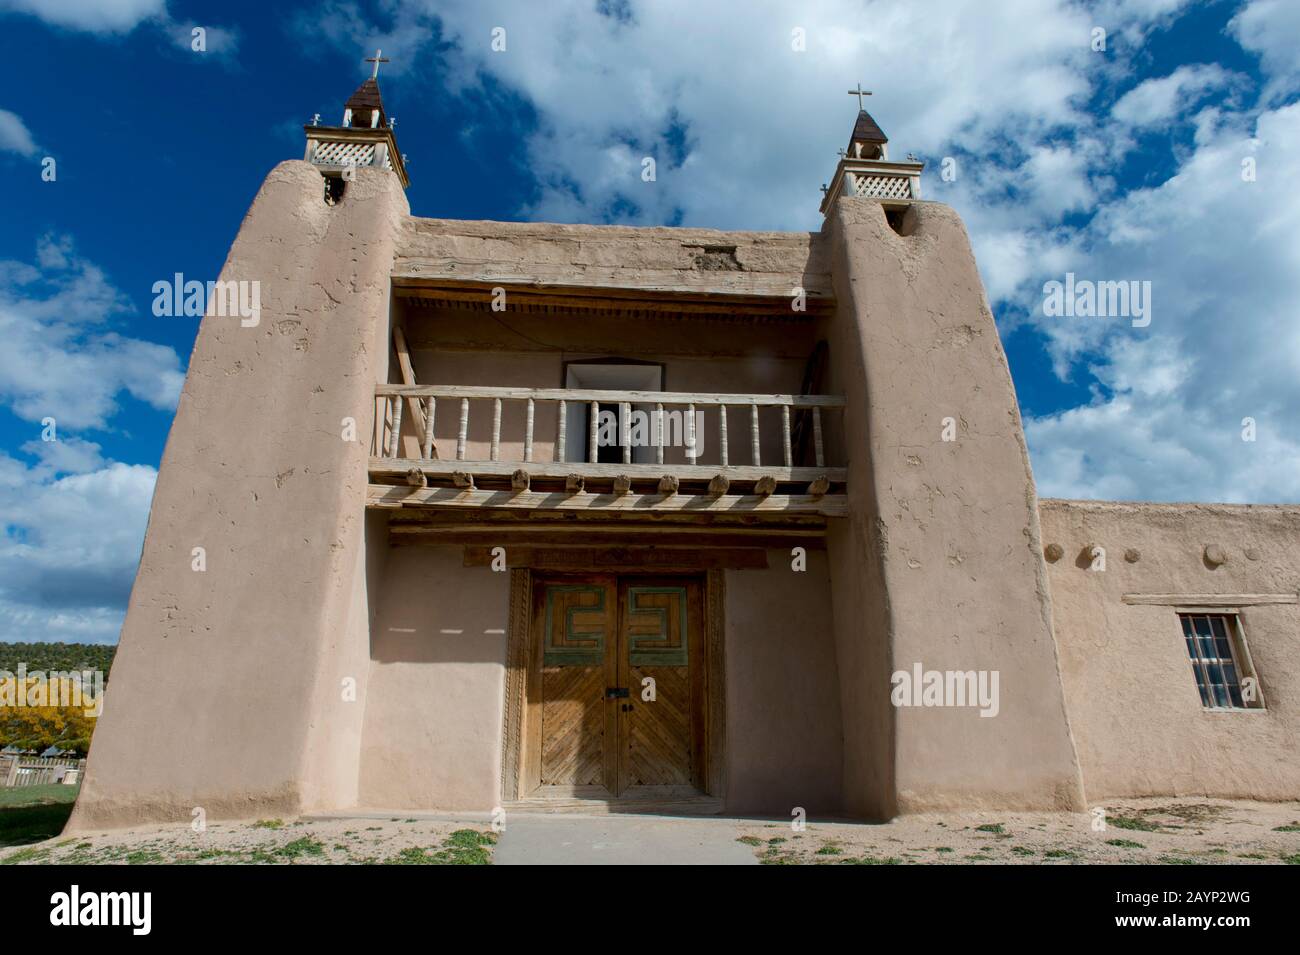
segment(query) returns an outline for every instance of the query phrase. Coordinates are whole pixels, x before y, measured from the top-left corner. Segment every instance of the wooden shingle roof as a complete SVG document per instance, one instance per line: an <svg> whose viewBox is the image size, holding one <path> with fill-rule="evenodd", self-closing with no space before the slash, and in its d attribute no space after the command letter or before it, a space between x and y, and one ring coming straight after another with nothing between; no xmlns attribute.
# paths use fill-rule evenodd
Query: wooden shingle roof
<svg viewBox="0 0 1300 955"><path fill-rule="evenodd" d="M888 139L883 131L864 108L859 114L851 135L851 141L862 141L880 143L887 143Z"/></svg>

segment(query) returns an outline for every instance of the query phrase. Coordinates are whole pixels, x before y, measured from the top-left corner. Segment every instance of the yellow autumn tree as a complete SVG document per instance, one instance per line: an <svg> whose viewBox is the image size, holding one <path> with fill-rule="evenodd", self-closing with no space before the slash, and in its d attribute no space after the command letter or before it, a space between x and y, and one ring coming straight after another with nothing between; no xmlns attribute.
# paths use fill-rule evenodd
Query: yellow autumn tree
<svg viewBox="0 0 1300 955"><path fill-rule="evenodd" d="M20 685L15 677L10 677L9 686L0 691L0 747L11 745L40 752L52 745L84 755L88 749L97 716L88 715L84 699L79 701L74 682L65 677L56 677L45 682L44 693L39 687L40 677L28 677ZM58 705L67 701L79 702L83 705ZM28 700L35 700L39 705L27 705Z"/></svg>

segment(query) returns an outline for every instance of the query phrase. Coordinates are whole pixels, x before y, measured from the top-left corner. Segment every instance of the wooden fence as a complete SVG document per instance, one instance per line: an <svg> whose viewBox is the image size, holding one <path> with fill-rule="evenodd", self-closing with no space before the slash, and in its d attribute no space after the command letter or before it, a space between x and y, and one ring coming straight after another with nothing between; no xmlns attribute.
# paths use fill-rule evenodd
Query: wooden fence
<svg viewBox="0 0 1300 955"><path fill-rule="evenodd" d="M86 760L73 758L53 758L9 755L0 757L0 785L7 788L58 783L72 783L78 781L84 772Z"/></svg>

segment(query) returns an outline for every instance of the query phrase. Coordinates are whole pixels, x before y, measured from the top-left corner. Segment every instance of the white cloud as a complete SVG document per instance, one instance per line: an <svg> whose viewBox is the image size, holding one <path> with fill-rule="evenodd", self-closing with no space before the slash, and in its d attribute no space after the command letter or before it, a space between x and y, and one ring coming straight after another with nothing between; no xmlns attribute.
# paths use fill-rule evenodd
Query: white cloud
<svg viewBox="0 0 1300 955"><path fill-rule="evenodd" d="M1073 261L1080 277L1151 280L1153 311L1150 327L1137 330L1121 319L1034 319L1062 365L1085 362L1105 390L1089 405L1025 422L1042 494L1080 497L1285 502L1300 501L1300 320L1295 303L1294 276L1300 273L1300 250L1292 237L1300 227L1300 196L1292 186L1300 175L1300 103L1262 114L1254 130L1236 123L1205 124L1195 149L1173 177L1158 187L1134 191L1101 210L1090 232L1091 246ZM1257 160L1257 181L1243 181L1241 159ZM1255 419L1256 441L1243 441L1243 420Z"/></svg>
<svg viewBox="0 0 1300 955"><path fill-rule="evenodd" d="M167 0L0 0L0 10L31 14L52 25L95 33L128 33L141 22L165 12Z"/></svg>
<svg viewBox="0 0 1300 955"><path fill-rule="evenodd" d="M144 25L153 27L165 35L174 46L186 52L227 63L237 50L240 36L238 30L209 23L173 19L168 9L166 0L0 0L0 13L8 12L33 15L51 26L107 36L127 34ZM205 51L193 50L193 29L203 27Z"/></svg>
<svg viewBox="0 0 1300 955"><path fill-rule="evenodd" d="M1230 21L1228 29L1245 48L1260 55L1263 67L1272 77L1265 98L1272 100L1295 91L1300 85L1300 57L1297 53L1297 39L1300 35L1300 5L1292 0L1250 0Z"/></svg>
<svg viewBox="0 0 1300 955"><path fill-rule="evenodd" d="M0 338L6 345L0 352L0 397L20 419L35 422L52 415L61 429L105 428L117 409L117 397L124 391L160 410L173 410L184 378L176 352L169 347L121 335L111 329L112 320L130 309L127 302L97 267L77 255L69 239L46 237L38 245L36 266L10 260L0 262Z"/></svg>
<svg viewBox="0 0 1300 955"><path fill-rule="evenodd" d="M97 454L75 446L71 449L41 451L41 463L34 467L0 453L0 623L0 641L50 641L116 643L138 561L156 474L152 467L102 461Z"/></svg>
<svg viewBox="0 0 1300 955"><path fill-rule="evenodd" d="M1168 76L1145 80L1127 92L1115 103L1110 114L1112 118L1133 127L1165 127L1184 117L1186 111L1208 93L1225 87L1242 78L1216 65L1182 65Z"/></svg>
<svg viewBox="0 0 1300 955"><path fill-rule="evenodd" d="M32 157L38 152L38 148L31 134L21 117L10 111L0 109L0 151L14 152L25 157Z"/></svg>
<svg viewBox="0 0 1300 955"><path fill-rule="evenodd" d="M154 468L105 459L100 445L75 433L79 429L111 429L118 395L125 390L166 413L174 407L182 378L174 350L113 332L110 325L128 304L97 267L80 257L69 237L46 236L38 242L34 264L0 260L0 384L0 398L16 416L32 423L32 438L20 447L29 461L0 452L0 641L116 642L138 560L156 473ZM56 418L53 433L39 422L46 416Z"/></svg>

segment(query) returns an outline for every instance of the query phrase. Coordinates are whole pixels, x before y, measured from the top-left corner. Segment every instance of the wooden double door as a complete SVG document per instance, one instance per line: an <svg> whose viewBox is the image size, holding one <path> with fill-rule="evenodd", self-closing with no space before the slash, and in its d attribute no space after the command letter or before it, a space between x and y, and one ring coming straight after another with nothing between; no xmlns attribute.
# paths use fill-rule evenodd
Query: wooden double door
<svg viewBox="0 0 1300 955"><path fill-rule="evenodd" d="M704 634L704 588L702 578L693 576L605 575L536 575L533 581L531 651L527 696L526 742L523 789L527 795L624 796L684 795L706 789L708 680Z"/></svg>

